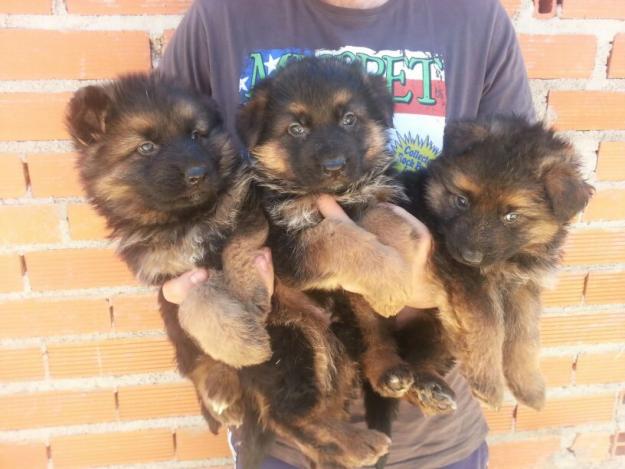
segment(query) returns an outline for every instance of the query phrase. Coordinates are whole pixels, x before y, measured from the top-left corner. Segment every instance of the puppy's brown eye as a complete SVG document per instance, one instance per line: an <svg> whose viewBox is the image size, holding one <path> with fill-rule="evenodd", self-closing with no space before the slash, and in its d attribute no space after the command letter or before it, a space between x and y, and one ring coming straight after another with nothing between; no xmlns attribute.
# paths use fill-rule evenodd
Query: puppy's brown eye
<svg viewBox="0 0 625 469"><path fill-rule="evenodd" d="M141 144L137 149L140 154L145 155L150 155L154 153L157 149L157 146L153 143L148 141Z"/></svg>
<svg viewBox="0 0 625 469"><path fill-rule="evenodd" d="M194 142L195 141L200 137L200 132L196 129L197 130L193 130L191 134L191 138Z"/></svg>
<svg viewBox="0 0 625 469"><path fill-rule="evenodd" d="M505 215L504 216L503 218L506 223L511 224L516 222L520 219L520 215L518 213L514 212L510 212Z"/></svg>
<svg viewBox="0 0 625 469"><path fill-rule="evenodd" d="M348 112L343 116L341 124L346 127L350 127L354 125L356 123L357 119L356 115L352 112Z"/></svg>
<svg viewBox="0 0 625 469"><path fill-rule="evenodd" d="M300 137L304 136L305 132L304 128L301 124L297 123L291 123L288 128L288 132L291 136L296 137Z"/></svg>
<svg viewBox="0 0 625 469"><path fill-rule="evenodd" d="M469 207L469 202L467 198L461 195L454 195L453 198L454 204L458 209L465 210Z"/></svg>

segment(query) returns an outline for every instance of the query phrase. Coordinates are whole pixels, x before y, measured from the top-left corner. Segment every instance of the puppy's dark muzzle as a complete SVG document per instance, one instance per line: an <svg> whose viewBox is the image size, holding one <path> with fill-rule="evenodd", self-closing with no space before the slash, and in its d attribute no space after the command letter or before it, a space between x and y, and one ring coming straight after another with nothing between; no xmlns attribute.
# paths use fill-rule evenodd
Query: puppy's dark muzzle
<svg viewBox="0 0 625 469"><path fill-rule="evenodd" d="M203 181L206 177L208 173L208 168L205 166L194 166L185 170L185 181L187 185L191 187L197 185Z"/></svg>
<svg viewBox="0 0 625 469"><path fill-rule="evenodd" d="M346 159L343 157L339 157L322 162L321 166L325 174L331 176L337 176L343 173L346 166Z"/></svg>
<svg viewBox="0 0 625 469"><path fill-rule="evenodd" d="M461 253L464 262L470 265L476 266L481 264L484 259L484 255L481 251L475 250L463 249Z"/></svg>

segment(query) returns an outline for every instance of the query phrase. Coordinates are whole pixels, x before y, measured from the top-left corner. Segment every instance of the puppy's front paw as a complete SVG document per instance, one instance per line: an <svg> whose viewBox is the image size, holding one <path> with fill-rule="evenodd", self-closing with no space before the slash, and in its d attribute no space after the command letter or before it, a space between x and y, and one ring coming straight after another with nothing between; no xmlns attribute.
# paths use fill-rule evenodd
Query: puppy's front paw
<svg viewBox="0 0 625 469"><path fill-rule="evenodd" d="M375 292L377 293L369 294L363 294L364 297L376 313L384 317L392 317L397 315L407 304L407 299L398 302L398 296L380 291Z"/></svg>
<svg viewBox="0 0 625 469"><path fill-rule="evenodd" d="M424 372L414 373L414 383L406 395L406 399L412 404L420 408L424 414L429 415L446 414L454 411L457 407L455 399L455 393L443 379L433 373Z"/></svg>
<svg viewBox="0 0 625 469"><path fill-rule="evenodd" d="M515 398L521 403L535 410L541 410L545 404L546 395L544 378L540 372L535 372L524 377L523 381L514 384L510 383L509 387Z"/></svg>
<svg viewBox="0 0 625 469"><path fill-rule="evenodd" d="M374 465L383 456L388 453L391 441L389 437L382 433L374 430L364 429L360 429L355 432L351 439L351 443L348 448L344 448L345 453L341 459L341 463L348 467L360 467Z"/></svg>
<svg viewBox="0 0 625 469"><path fill-rule="evenodd" d="M401 363L398 365L390 368L383 372L376 383L371 383L372 386L377 393L385 397L394 398L401 398L410 389L413 384L413 377L410 368L405 363Z"/></svg>
<svg viewBox="0 0 625 469"><path fill-rule="evenodd" d="M468 376L467 378L472 391L475 397L486 404L494 410L499 410L502 404L503 400L504 389L503 380L497 378L493 376L483 375L485 376Z"/></svg>

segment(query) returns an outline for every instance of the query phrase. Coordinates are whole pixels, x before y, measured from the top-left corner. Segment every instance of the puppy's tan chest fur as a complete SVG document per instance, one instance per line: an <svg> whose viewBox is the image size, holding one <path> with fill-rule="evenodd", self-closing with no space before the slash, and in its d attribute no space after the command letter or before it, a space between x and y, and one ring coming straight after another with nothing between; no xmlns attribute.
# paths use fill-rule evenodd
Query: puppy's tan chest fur
<svg viewBox="0 0 625 469"><path fill-rule="evenodd" d="M183 238L175 243L163 243L156 246L151 246L144 250L138 263L139 268L137 274L140 280L149 284L155 284L164 277L174 277L179 275L196 267L203 258L205 254L205 248L202 242L201 230L200 227L193 227Z"/></svg>

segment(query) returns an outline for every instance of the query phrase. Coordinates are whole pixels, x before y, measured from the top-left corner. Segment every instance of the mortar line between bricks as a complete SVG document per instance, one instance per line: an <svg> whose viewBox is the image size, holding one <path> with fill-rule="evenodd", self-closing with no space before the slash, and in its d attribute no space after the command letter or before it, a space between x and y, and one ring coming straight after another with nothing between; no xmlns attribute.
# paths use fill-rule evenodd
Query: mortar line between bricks
<svg viewBox="0 0 625 469"><path fill-rule="evenodd" d="M47 345L69 345L87 342L147 338L157 338L161 339L167 337L162 327L158 329L137 331L131 332L101 332L85 334L75 334L53 335L30 337L8 338L0 338L0 348L23 348L21 344L33 346L39 341L44 340Z"/></svg>
<svg viewBox="0 0 625 469"><path fill-rule="evenodd" d="M556 317L565 315L570 316L577 314L586 314L590 313L599 315L604 314L608 314L616 312L621 313L625 312L625 304L613 303L607 304L592 304L569 306L552 307L544 308L543 311L542 317Z"/></svg>
<svg viewBox="0 0 625 469"><path fill-rule="evenodd" d="M49 30L77 31L123 31L134 30L157 33L176 28L184 15L77 15L73 14L61 15L24 15L0 14L0 21L5 29L11 28Z"/></svg>
<svg viewBox="0 0 625 469"><path fill-rule="evenodd" d="M152 287L138 286L134 287L130 286L120 286L116 287L100 287L88 289L60 290L30 291L8 293L4 293L0 294L0 302L16 300L37 299L49 299L53 300L57 299L84 298L105 298L109 296L114 296L128 294L156 293L156 289Z"/></svg>
<svg viewBox="0 0 625 469"><path fill-rule="evenodd" d="M94 469L182 469L203 468L207 468L219 466L230 466L234 463L232 458L216 458L212 459L183 461L176 461L154 462L139 464L130 464L110 466L94 466Z"/></svg>
<svg viewBox="0 0 625 469"><path fill-rule="evenodd" d="M546 347L541 347L540 356L543 358L564 357L569 356L573 358L574 356L587 354L592 355L596 354L613 353L621 354L625 353L625 342L605 343L591 344L583 342L571 345L565 345ZM625 360L625 355L623 357Z"/></svg>
<svg viewBox="0 0 625 469"><path fill-rule="evenodd" d="M138 430L155 429L167 429L190 428L200 427L206 428L205 420L199 415L195 416L184 416L164 418L127 421L117 421L56 427L48 427L33 429L14 430L10 431L8 430L0 431L0 442L38 441L59 436L67 436L87 434L99 434L117 432L130 432Z"/></svg>
<svg viewBox="0 0 625 469"><path fill-rule="evenodd" d="M81 378L53 378L47 381L34 381L7 383L3 385L0 391L0 397L4 397L18 395L26 393L30 394L35 393L51 393L63 391L110 391L113 393L117 389L122 389L130 387L142 386L176 384L189 384L188 380L184 378L176 371L167 371L169 372L132 374L115 376L93 376Z"/></svg>

